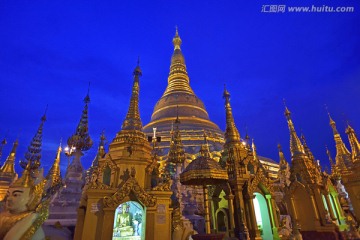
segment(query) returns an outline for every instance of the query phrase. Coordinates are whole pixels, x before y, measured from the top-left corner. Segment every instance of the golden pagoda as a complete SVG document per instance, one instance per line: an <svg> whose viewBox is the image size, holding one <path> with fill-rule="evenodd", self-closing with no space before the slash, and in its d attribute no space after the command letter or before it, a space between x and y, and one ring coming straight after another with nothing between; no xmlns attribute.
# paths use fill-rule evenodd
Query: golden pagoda
<svg viewBox="0 0 360 240"><path fill-rule="evenodd" d="M170 133L172 124L178 116L181 122L180 131L182 138L182 142L187 153L192 154L198 153L202 144L203 135L204 129L207 133L211 151L220 151L224 142L223 133L217 125L210 120L204 104L196 95L190 85L190 81L186 67L185 59L180 48L182 42L177 29L173 39L174 51L171 59L170 72L168 78L168 84L165 91L160 99L156 104L150 122L142 130L149 135L153 132L153 128L156 128L158 134L161 138L160 149L164 149L164 156L167 152L170 145L171 137Z"/></svg>

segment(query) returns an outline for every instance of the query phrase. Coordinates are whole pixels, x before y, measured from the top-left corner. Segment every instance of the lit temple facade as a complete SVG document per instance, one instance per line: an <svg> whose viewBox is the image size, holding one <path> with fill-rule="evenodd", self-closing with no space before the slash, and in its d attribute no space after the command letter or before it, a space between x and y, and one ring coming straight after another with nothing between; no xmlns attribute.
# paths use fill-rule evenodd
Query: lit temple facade
<svg viewBox="0 0 360 240"><path fill-rule="evenodd" d="M14 169L17 140L0 170L0 208L6 211L7 193L15 187L42 188L46 190L37 194L47 201L41 204L41 215L35 208L30 210L43 218L31 225L38 230L45 220L43 227L46 236L78 239L151 240L165 239L182 240L212 235L215 239L358 239L360 211L360 144L354 129L349 125L346 129L351 148L349 152L336 128L336 124L330 116L330 123L334 136L336 151L335 161L327 150L331 166L331 174L323 171L313 155L304 136L298 137L289 109L285 106L285 116L289 130L291 159L289 164L279 144L279 163L258 155L255 143L246 134L243 138L236 126L228 90L224 89L226 129L223 133L216 124L211 121L203 103L196 95L190 85L185 62L180 46L182 42L177 30L173 40L174 50L171 60L167 89L155 106L150 122L143 127L139 110L140 106L139 99L142 72L138 63L133 73L133 82L128 110L119 131L106 150L104 133L100 137L98 149L90 168L85 170L81 162L83 153L94 146L89 134L88 123L89 91L84 100L85 106L74 134L68 139L65 151L69 162L64 179L61 178L59 166L61 147L57 149L55 160L47 176L43 177L40 167L43 124L46 119L45 114L41 119L41 123L21 164L25 171L19 180ZM10 212L5 212L6 220L17 222L17 217ZM0 231L1 236L7 236L11 230L10 224L7 229ZM30 184L24 185L24 178ZM65 227L72 230L65 233Z"/></svg>

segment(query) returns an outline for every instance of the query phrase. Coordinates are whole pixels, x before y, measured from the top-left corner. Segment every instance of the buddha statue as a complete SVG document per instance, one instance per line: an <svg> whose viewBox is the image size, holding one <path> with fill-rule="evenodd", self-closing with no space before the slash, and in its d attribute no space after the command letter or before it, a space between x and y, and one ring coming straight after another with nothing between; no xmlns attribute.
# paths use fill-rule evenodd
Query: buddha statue
<svg viewBox="0 0 360 240"><path fill-rule="evenodd" d="M115 231L117 237L132 236L134 233L134 228L130 225L132 225L131 219L132 221L130 214L127 212L128 206L126 203L121 206L121 212L117 214L116 220L116 224Z"/></svg>
<svg viewBox="0 0 360 240"><path fill-rule="evenodd" d="M8 240L29 239L38 240L45 239L44 233L41 227L41 225L46 218L49 210L42 200L42 195L45 184L45 181L42 181L35 186L34 181L30 174L30 165L29 163L24 171L22 177L17 180L9 187L6 198L5 205L5 211L0 214L0 239Z"/></svg>

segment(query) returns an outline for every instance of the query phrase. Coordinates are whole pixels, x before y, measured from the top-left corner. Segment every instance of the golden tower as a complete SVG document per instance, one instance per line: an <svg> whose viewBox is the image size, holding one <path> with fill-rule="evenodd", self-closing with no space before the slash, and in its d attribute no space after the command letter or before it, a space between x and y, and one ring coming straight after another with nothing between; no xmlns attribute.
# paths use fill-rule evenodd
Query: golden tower
<svg viewBox="0 0 360 240"><path fill-rule="evenodd" d="M181 122L180 129L183 144L186 152L192 154L198 153L202 142L203 129L207 132L209 143L212 151L220 151L224 142L223 134L217 125L210 120L204 104L196 95L190 85L190 80L187 71L184 57L180 48L182 41L177 30L173 39L174 51L171 59L170 72L168 78L168 84L166 89L159 101L155 105L151 120L142 130L147 134L151 134L156 126L158 135L162 137L162 140L158 147L164 149L164 156L169 149L171 138L170 132L172 124L178 116Z"/></svg>

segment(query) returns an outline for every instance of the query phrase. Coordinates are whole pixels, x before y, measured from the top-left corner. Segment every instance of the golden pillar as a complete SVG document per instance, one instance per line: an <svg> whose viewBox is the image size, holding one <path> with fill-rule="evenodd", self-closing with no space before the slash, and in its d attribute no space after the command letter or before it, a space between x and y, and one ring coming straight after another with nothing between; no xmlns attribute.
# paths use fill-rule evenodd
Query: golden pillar
<svg viewBox="0 0 360 240"><path fill-rule="evenodd" d="M253 202L254 197L255 199L255 194L247 199L249 204L249 209L251 222L253 227L252 228L250 232L253 233L250 235L251 239L262 239L261 236L260 232L258 228L256 219L255 210Z"/></svg>
<svg viewBox="0 0 360 240"><path fill-rule="evenodd" d="M204 207L205 223L205 230L206 234L210 234L211 233L210 226L209 208L208 197L208 190L206 185L203 186L204 200Z"/></svg>
<svg viewBox="0 0 360 240"><path fill-rule="evenodd" d="M233 203L234 195L230 193L227 197L228 197L228 207L229 211L230 225L229 233L230 237L234 236L234 230L235 226L234 217L234 210Z"/></svg>
<svg viewBox="0 0 360 240"><path fill-rule="evenodd" d="M329 211L330 216L332 220L336 220L337 219L335 215L334 214L332 206L330 201L329 196L327 193L325 196L326 203Z"/></svg>
<svg viewBox="0 0 360 240"><path fill-rule="evenodd" d="M270 194L266 194L265 197L267 201L268 209L270 216L272 228L273 235L273 239L280 239L278 233L278 223L277 219L273 216L276 216L275 207L275 201L272 199Z"/></svg>
<svg viewBox="0 0 360 240"><path fill-rule="evenodd" d="M101 240L107 240L112 239L113 234L113 230L115 213L115 209L111 208L104 208L103 211L104 212L103 217L103 222L102 229ZM95 239L93 237L91 238L88 239ZM87 238L82 238L85 239Z"/></svg>

